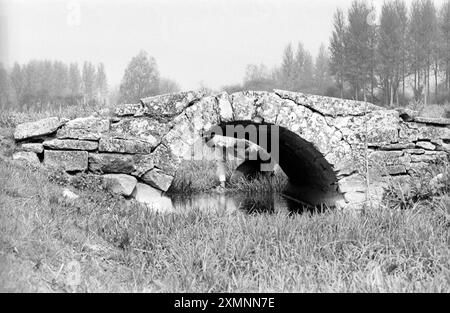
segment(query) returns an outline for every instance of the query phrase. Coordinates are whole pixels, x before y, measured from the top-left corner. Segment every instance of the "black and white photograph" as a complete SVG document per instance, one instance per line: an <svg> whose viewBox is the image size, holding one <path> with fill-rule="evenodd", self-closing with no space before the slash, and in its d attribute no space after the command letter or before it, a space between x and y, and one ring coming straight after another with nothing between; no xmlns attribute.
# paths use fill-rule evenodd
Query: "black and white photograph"
<svg viewBox="0 0 450 313"><path fill-rule="evenodd" d="M450 293L450 0L7 0L0 0L0 293L146 293L156 306L159 294L172 295L164 301L165 311L280 310L286 306L277 294Z"/></svg>

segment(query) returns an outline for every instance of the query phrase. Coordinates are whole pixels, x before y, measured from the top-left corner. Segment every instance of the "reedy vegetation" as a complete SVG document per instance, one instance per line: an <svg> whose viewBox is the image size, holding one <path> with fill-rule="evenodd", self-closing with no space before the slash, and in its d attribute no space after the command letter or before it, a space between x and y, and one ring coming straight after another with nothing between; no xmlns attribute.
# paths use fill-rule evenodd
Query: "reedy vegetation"
<svg viewBox="0 0 450 313"><path fill-rule="evenodd" d="M213 191L220 183L216 173L216 162L208 160L184 161L180 167L180 169L175 178L168 193L181 194L189 194L203 192ZM232 160L227 160L227 171L226 175L227 181L226 188L228 192L238 192L242 191L249 192L278 192L283 189L287 182L287 178L284 173L279 172L272 175L261 175L252 180L247 180L242 178L232 182L230 179L239 162Z"/></svg>

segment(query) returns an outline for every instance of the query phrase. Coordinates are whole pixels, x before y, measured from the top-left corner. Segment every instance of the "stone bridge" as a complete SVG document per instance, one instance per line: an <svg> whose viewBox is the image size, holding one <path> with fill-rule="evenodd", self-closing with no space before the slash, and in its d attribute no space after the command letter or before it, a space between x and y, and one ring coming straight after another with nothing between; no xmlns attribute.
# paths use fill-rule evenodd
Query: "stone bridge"
<svg viewBox="0 0 450 313"><path fill-rule="evenodd" d="M271 129L277 129L278 155L273 157L293 183L311 197L306 202L317 204L323 202L344 205L361 203L369 199L378 200L382 197L385 187L391 182L402 182L423 174L432 163L441 162L447 163L450 150L450 120L419 117L413 110L390 110L368 103L276 90L272 92L245 91L231 94L223 93L211 96L198 92L184 92L145 98L140 103L119 105L110 116L96 116L66 120L55 117L35 122L18 125L14 135L23 151L15 154L13 158L24 158L47 165L59 166L69 172L88 171L103 175L120 186L116 188L124 195L137 194L139 188L152 188L152 192L161 193L168 190L183 160L194 157L193 148L197 143L212 142L219 130L231 125L243 125L246 131L251 126L259 132L266 131L265 137L273 138ZM117 175L125 179L116 182ZM247 136L241 139L255 141ZM223 131L222 136L229 135Z"/></svg>

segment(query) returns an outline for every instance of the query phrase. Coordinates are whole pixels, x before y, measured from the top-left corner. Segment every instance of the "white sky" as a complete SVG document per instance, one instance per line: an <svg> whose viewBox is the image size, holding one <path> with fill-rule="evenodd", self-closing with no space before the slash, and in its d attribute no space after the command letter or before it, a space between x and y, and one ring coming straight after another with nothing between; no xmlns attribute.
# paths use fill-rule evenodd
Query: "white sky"
<svg viewBox="0 0 450 313"><path fill-rule="evenodd" d="M321 43L328 44L332 26L332 17L337 7L346 9L353 0L167 0L135 1L115 0L70 0L0 0L0 62L10 67L14 62L25 63L32 59L50 59L68 62L89 60L95 63L104 62L110 86L119 84L127 63L142 49L156 58L161 75L176 80L183 89L197 88L201 84L215 88L228 84L242 82L246 64L262 62L269 66L277 65L281 60L282 52L287 43L302 41L306 49L316 54ZM383 1L375 0L374 4L379 7ZM81 11L78 17L77 8Z"/></svg>

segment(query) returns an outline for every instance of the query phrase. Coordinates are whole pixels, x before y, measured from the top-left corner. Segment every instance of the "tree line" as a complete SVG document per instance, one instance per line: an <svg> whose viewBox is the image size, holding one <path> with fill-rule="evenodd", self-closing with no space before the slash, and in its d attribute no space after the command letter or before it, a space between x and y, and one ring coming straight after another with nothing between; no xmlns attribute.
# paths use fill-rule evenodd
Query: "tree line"
<svg viewBox="0 0 450 313"><path fill-rule="evenodd" d="M347 11L337 9L333 17L333 27L328 47L322 44L315 58L299 41L295 47L290 43L285 48L279 65L271 68L263 64L248 64L241 84L224 86L222 90L233 92L243 90L272 90L276 88L329 96L368 101L383 105L404 105L411 101L430 103L450 103L450 0L437 7L433 0L413 0L408 7L404 0L388 0L383 3L380 16L376 16L375 9L371 3L364 0L354 0ZM104 65L84 62L81 70L77 63L66 64L59 61L35 60L23 65L16 64L9 72L0 63L0 108L47 107L51 106L104 103L108 100L108 86ZM181 89L176 82L161 76L155 59L142 51L132 59L125 70L120 86L113 94L113 102L135 102L144 97L166 93L176 92Z"/></svg>
<svg viewBox="0 0 450 313"><path fill-rule="evenodd" d="M8 108L23 109L32 108L36 110L41 110L52 107L68 106L82 104L92 105L93 103L102 104L106 102L108 94L108 88L106 72L103 63L95 65L90 62L84 62L81 69L77 63L66 64L60 61L40 60L34 60L22 65L15 63L12 69L8 72L0 63L0 107L4 109Z"/></svg>
<svg viewBox="0 0 450 313"><path fill-rule="evenodd" d="M411 99L428 103L442 103L450 101L450 1L446 1L441 7L436 7L432 0L418 0L412 1L409 8L403 0L392 0L383 3L380 18L376 19L373 6L363 1L354 1L348 11L346 16L342 10L337 10L334 16L333 31L330 42L331 61L330 68L342 96L354 98L358 100L367 99L373 102L394 105L404 104Z"/></svg>
<svg viewBox="0 0 450 313"><path fill-rule="evenodd" d="M321 45L318 55L314 58L310 52L304 48L303 44L299 41L295 50L290 42L284 50L281 65L270 68L263 64L251 64L247 65L242 85L238 84L223 86L222 90L229 92L234 92L244 90L253 90L270 91L276 88L322 95L335 95L332 77L329 70L329 57L325 45Z"/></svg>
<svg viewBox="0 0 450 313"><path fill-rule="evenodd" d="M375 9L371 3L361 0L354 0L346 13L337 8L333 18L333 28L328 49L323 44L315 58L299 42L295 50L290 43L284 50L280 65L270 69L263 64L251 64L247 66L242 84L223 86L223 90L231 92L242 90L271 90L275 88L357 100L364 100L383 105L403 105L412 100L426 103L448 103L450 99L450 0L437 8L432 0L413 0L408 8L404 0L389 0L384 2L380 16L376 16Z"/></svg>
<svg viewBox="0 0 450 313"><path fill-rule="evenodd" d="M161 77L155 59L143 51L131 59L125 71L119 89L109 90L104 63L95 65L90 62L84 62L81 70L77 63L66 64L60 61L34 60L23 65L15 64L12 69L8 71L0 64L0 106L2 110L9 109L26 110L30 108L40 111L45 109L79 105L104 105L108 102L123 102L134 103L145 97L166 93L178 92L180 88L176 82L170 79Z"/></svg>

